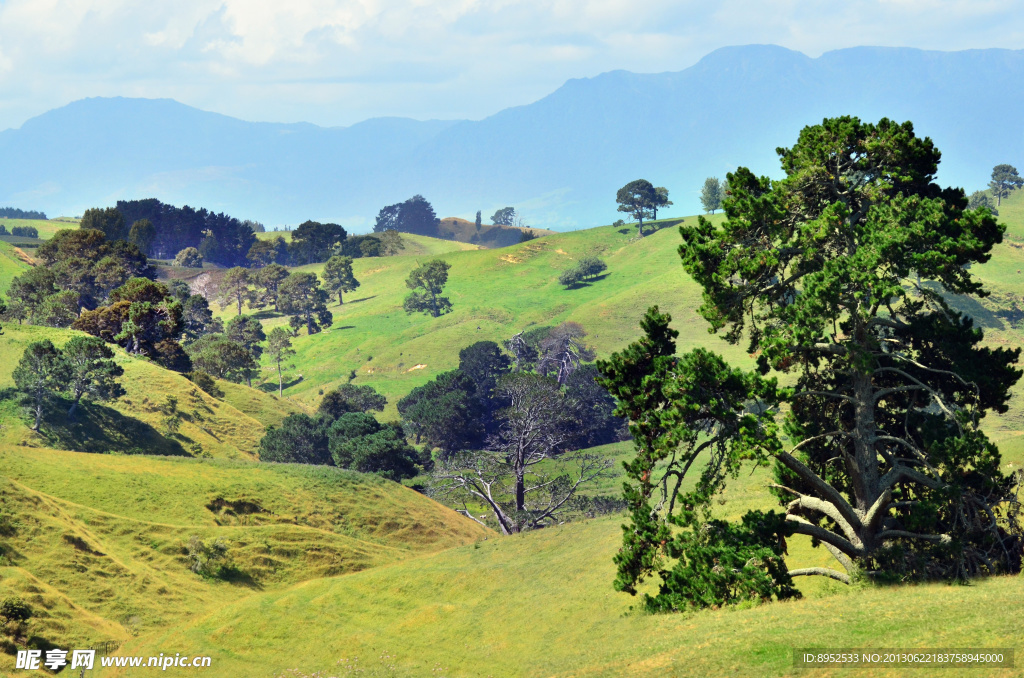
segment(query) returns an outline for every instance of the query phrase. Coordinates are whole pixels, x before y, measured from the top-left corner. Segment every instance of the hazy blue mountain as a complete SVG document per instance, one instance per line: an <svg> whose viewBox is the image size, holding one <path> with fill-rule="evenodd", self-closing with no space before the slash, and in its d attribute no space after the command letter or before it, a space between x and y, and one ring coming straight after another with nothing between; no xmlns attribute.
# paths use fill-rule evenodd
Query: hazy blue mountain
<svg viewBox="0 0 1024 678"><path fill-rule="evenodd" d="M993 165L1004 162L1024 166L1024 127L1018 119L1024 100L1024 50L923 51L914 49L862 47L829 52L816 59L777 46L745 46L719 49L684 71L654 75L617 71L570 82L536 103L508 109L480 121L419 121L391 118L372 119L346 128L323 128L307 124L250 123L191 108L170 100L86 99L36 117L18 129L0 132L0 203L55 213L79 213L87 206L111 205L119 198L156 197L169 203L198 205L275 225L325 218L368 229L378 208L421 192L442 215L471 216L479 208L488 216L497 206L516 205L537 226L567 229L615 220L614 190L639 176L669 188L677 214L696 212L702 179L745 165L761 173L778 174L775 147L793 144L801 127L840 114L913 120L919 133L930 136L944 153L940 180L970 189L983 188Z"/></svg>

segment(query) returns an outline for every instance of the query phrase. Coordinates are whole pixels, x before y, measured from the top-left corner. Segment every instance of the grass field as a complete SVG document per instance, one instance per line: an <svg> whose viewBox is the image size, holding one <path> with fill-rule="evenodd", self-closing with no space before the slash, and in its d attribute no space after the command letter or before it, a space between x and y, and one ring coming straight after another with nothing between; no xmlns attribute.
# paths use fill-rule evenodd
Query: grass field
<svg viewBox="0 0 1024 678"><path fill-rule="evenodd" d="M298 582L361 570L476 540L488 533L482 528L406 488L374 477L322 467L85 454L0 445L0 513L14 520L13 534L7 533L0 556L0 596L21 595L36 611L29 633L60 647L90 647L107 640L118 642L170 628L257 593L278 590ZM233 570L225 579L204 578L189 571L183 547L193 534L205 539L226 538ZM13 669L13 657L0 654L0 674Z"/></svg>

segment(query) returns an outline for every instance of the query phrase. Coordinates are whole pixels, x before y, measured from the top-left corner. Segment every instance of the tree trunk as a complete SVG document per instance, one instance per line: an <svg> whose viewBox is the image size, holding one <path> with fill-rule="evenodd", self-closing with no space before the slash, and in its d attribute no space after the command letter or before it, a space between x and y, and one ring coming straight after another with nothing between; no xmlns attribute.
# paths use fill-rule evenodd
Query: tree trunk
<svg viewBox="0 0 1024 678"><path fill-rule="evenodd" d="M279 376L279 397L283 397L283 381L281 367L279 360L277 364Z"/></svg>
<svg viewBox="0 0 1024 678"><path fill-rule="evenodd" d="M34 424L30 429L34 431L39 431L43 409L42 402L43 398L41 393L37 393L35 401L35 420Z"/></svg>
<svg viewBox="0 0 1024 678"><path fill-rule="evenodd" d="M71 407L69 409L67 415L70 420L74 421L76 412L81 398L83 394L76 394L76 395Z"/></svg>
<svg viewBox="0 0 1024 678"><path fill-rule="evenodd" d="M516 507L518 512L525 511L525 483L523 475L517 473L515 490L516 496Z"/></svg>
<svg viewBox="0 0 1024 678"><path fill-rule="evenodd" d="M338 292L339 305L343 305L342 292L340 289Z"/></svg>
<svg viewBox="0 0 1024 678"><path fill-rule="evenodd" d="M242 310L243 300L241 295L238 295L237 300L238 309L238 313L237 315L241 316Z"/></svg>

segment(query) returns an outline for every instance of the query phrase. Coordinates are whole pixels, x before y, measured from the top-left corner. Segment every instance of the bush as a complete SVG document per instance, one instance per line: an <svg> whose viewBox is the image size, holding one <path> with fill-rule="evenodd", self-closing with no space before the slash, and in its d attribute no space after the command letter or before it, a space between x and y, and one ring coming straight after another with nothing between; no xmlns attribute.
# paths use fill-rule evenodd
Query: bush
<svg viewBox="0 0 1024 678"><path fill-rule="evenodd" d="M204 577L212 577L221 576L229 567L227 552L228 552L228 544L221 536L209 543L205 542L197 535L192 535L186 547L188 563L191 571Z"/></svg>
<svg viewBox="0 0 1024 678"><path fill-rule="evenodd" d="M602 260L593 256L585 256L580 259L575 266L562 272L559 277L559 283L568 288L575 286L582 282L591 280L607 269L607 264Z"/></svg>
<svg viewBox="0 0 1024 678"><path fill-rule="evenodd" d="M218 387L214 378L207 373L202 371L192 371L184 375L200 389L209 395L216 398L223 398L224 394Z"/></svg>
<svg viewBox="0 0 1024 678"><path fill-rule="evenodd" d="M0 616L9 622L23 622L31 618L33 614L30 606L18 597L9 597L0 602Z"/></svg>
<svg viewBox="0 0 1024 678"><path fill-rule="evenodd" d="M174 260L172 265L176 267L201 268L203 264L203 258L196 247L186 247L178 252Z"/></svg>
<svg viewBox="0 0 1024 678"><path fill-rule="evenodd" d="M558 282L567 288L575 287L583 279L578 269L576 266L564 271L559 275Z"/></svg>

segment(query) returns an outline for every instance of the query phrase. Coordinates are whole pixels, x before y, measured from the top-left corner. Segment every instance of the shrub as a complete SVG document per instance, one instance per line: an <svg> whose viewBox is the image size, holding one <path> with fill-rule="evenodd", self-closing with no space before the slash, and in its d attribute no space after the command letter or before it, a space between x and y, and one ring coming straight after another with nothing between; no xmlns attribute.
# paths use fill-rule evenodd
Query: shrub
<svg viewBox="0 0 1024 678"><path fill-rule="evenodd" d="M228 553L228 544L221 536L211 542L204 542L198 535L192 535L186 547L188 563L191 571L204 577L210 577L221 576L225 570L229 569L227 551Z"/></svg>
<svg viewBox="0 0 1024 678"><path fill-rule="evenodd" d="M0 616L9 622L23 622L28 620L33 614L30 606L19 597L9 597L0 602Z"/></svg>
<svg viewBox="0 0 1024 678"><path fill-rule="evenodd" d="M186 247L177 253L172 265L176 267L201 268L203 264L203 259L197 248L193 247Z"/></svg>
<svg viewBox="0 0 1024 678"><path fill-rule="evenodd" d="M558 282L567 288L575 287L583 279L578 269L576 266L564 271L559 275Z"/></svg>
<svg viewBox="0 0 1024 678"><path fill-rule="evenodd" d="M216 398L223 398L224 394L218 387L214 378L205 372L196 370L188 373L185 376L199 388L207 394Z"/></svg>

